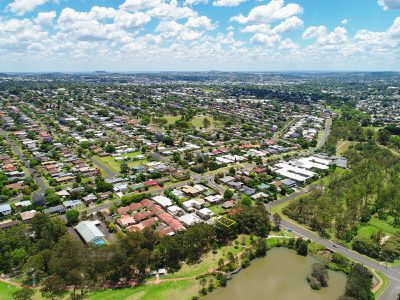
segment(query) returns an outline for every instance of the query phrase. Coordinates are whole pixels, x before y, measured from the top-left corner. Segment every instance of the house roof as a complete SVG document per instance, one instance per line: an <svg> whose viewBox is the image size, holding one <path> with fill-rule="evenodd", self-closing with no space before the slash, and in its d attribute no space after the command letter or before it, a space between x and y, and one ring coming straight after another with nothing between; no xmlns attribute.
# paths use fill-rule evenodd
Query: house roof
<svg viewBox="0 0 400 300"><path fill-rule="evenodd" d="M98 239L104 239L104 234L94 225L92 221L83 221L78 224L75 228L81 236L85 241L87 243L89 243L93 242Z"/></svg>

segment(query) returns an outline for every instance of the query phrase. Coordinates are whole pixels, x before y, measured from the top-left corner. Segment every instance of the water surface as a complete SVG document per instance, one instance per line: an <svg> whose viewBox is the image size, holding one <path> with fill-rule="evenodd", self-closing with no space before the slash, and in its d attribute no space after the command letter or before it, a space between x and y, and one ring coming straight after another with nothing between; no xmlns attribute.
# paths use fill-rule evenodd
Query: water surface
<svg viewBox="0 0 400 300"><path fill-rule="evenodd" d="M309 256L305 257L297 255L295 251L285 248L274 248L268 252L266 257L252 261L250 266L232 277L226 288L220 287L202 299L209 300L252 300L260 299L283 300L335 300L344 293L346 277L343 273L338 272L328 271L329 275L329 286L318 291L312 290L306 280L307 275L311 272L311 265L318 261L314 258Z"/></svg>

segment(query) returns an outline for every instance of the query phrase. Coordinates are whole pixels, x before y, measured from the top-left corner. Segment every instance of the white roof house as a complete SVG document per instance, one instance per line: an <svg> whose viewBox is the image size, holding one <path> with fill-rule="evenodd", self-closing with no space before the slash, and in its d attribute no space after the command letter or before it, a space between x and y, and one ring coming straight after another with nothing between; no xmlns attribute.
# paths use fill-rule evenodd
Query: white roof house
<svg viewBox="0 0 400 300"><path fill-rule="evenodd" d="M196 209L201 209L204 204L205 201L201 199L191 199L182 203L182 207L188 212L193 212L195 208Z"/></svg>
<svg viewBox="0 0 400 300"><path fill-rule="evenodd" d="M202 221L196 214L192 213L193 214L187 214L177 219L186 226L191 226L197 223L203 222Z"/></svg>
<svg viewBox="0 0 400 300"><path fill-rule="evenodd" d="M165 208L166 207L173 205L172 200L162 195L159 195L152 198L152 200L156 202L156 203Z"/></svg>
<svg viewBox="0 0 400 300"><path fill-rule="evenodd" d="M218 195L211 195L204 198L206 201L212 204L217 204L223 200L223 197L221 195L217 194Z"/></svg>
<svg viewBox="0 0 400 300"><path fill-rule="evenodd" d="M6 216L4 215L10 215L12 212L11 206L8 204L2 204L4 205L0 205L0 215Z"/></svg>
<svg viewBox="0 0 400 300"><path fill-rule="evenodd" d="M92 221L83 221L78 224L75 228L80 235L84 240L86 243L90 243L96 245L101 245L105 243L104 237L105 238L104 234L100 231Z"/></svg>
<svg viewBox="0 0 400 300"><path fill-rule="evenodd" d="M210 209L206 208L203 208L197 211L197 215L203 219L204 220L205 220L209 219L215 215Z"/></svg>

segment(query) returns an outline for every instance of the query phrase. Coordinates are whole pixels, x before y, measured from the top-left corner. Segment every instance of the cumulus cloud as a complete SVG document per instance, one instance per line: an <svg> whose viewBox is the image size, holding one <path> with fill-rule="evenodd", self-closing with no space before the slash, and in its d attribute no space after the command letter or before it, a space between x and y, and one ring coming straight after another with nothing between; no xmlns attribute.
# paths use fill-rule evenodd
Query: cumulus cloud
<svg viewBox="0 0 400 300"><path fill-rule="evenodd" d="M238 6L242 3L248 1L246 0L214 0L213 3L214 6L225 7L234 7Z"/></svg>
<svg viewBox="0 0 400 300"><path fill-rule="evenodd" d="M208 3L208 0L185 0L184 5L189 5L189 6L191 5L206 4Z"/></svg>
<svg viewBox="0 0 400 300"><path fill-rule="evenodd" d="M285 20L273 28L272 32L275 33L283 33L291 30L296 29L303 27L303 21L297 17L295 16L294 16Z"/></svg>
<svg viewBox="0 0 400 300"><path fill-rule="evenodd" d="M120 5L120 8L124 10L134 12L140 10L149 9L154 8L159 6L164 2L161 0L125 0L125 2L124 3Z"/></svg>
<svg viewBox="0 0 400 300"><path fill-rule="evenodd" d="M189 17L187 22L186 25L187 26L193 28L202 28L208 30L212 30L216 28L216 27L208 17L204 16L199 16L201 17Z"/></svg>
<svg viewBox="0 0 400 300"><path fill-rule="evenodd" d="M40 12L34 20L34 23L42 26L46 26L51 25L56 17L56 13L55 11L52 11L48 12Z"/></svg>
<svg viewBox="0 0 400 300"><path fill-rule="evenodd" d="M186 63L187 68L225 68L220 63L224 62L232 69L262 69L274 65L278 68L282 66L305 68L324 66L339 68L353 67L359 65L363 67L369 62L373 66L386 66L400 68L400 16L386 30L377 32L361 29L354 34L349 34L343 25L329 30L325 25L308 27L302 32L302 38L308 41L299 43L295 35L285 36L286 32L303 28L304 24L298 15L304 11L300 5L281 0L263 1L242 15L237 15L231 19L238 24L233 27L223 23L219 24L217 19L202 15L195 9L195 5L207 2L212 4L214 0L125 0L118 8L95 6L85 11L79 11L67 7L57 13L53 11L39 12L36 16L20 18L10 16L0 18L0 67L12 69L19 64L22 70L31 64L41 66L47 62L50 67L69 65L76 61L75 67L87 66L94 61L115 69L119 61L121 68L137 69L137 63L143 62L140 68L164 69L167 63L172 68ZM215 30L218 25L222 27L220 32ZM58 59L61 63L57 65L52 63Z"/></svg>
<svg viewBox="0 0 400 300"><path fill-rule="evenodd" d="M162 1L158 5L147 11L148 14L155 17L159 18L168 19L179 19L197 16L197 12L192 9L188 7L184 7L178 6L178 4L177 0L172 0L168 3Z"/></svg>
<svg viewBox="0 0 400 300"><path fill-rule="evenodd" d="M294 42L290 39L286 39L280 42L279 49L286 50L291 50L298 49L300 46Z"/></svg>
<svg viewBox="0 0 400 300"><path fill-rule="evenodd" d="M285 6L284 0L273 0L266 5L258 6L254 8L249 12L248 16L244 16L240 14L231 18L230 20L236 22L243 24L252 23L271 23L280 20L286 19L297 14L301 14L303 12L303 8L299 5L294 3L290 3Z"/></svg>
<svg viewBox="0 0 400 300"><path fill-rule="evenodd" d="M303 34L303 39L315 39L318 44L324 45L331 44L329 45L335 44L339 44L345 42L348 38L346 29L342 27L336 27L332 32L328 33L327 28L324 26L318 26L316 27L310 27L305 30Z"/></svg>
<svg viewBox="0 0 400 300"><path fill-rule="evenodd" d="M14 0L14 1L6 6L6 9L19 16L23 15L34 10L38 7L50 1L51 0Z"/></svg>
<svg viewBox="0 0 400 300"><path fill-rule="evenodd" d="M148 15L142 12L131 13L123 12L119 12L115 15L114 20L116 25L126 29L135 28L141 27L142 26L151 21L151 17Z"/></svg>
<svg viewBox="0 0 400 300"><path fill-rule="evenodd" d="M400 9L400 0L378 0L378 4L385 10Z"/></svg>

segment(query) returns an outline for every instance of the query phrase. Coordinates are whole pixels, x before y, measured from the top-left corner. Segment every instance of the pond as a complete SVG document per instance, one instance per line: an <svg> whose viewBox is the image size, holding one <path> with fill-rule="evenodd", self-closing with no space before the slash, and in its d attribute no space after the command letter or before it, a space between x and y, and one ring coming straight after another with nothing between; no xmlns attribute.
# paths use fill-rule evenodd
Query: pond
<svg viewBox="0 0 400 300"><path fill-rule="evenodd" d="M250 266L236 274L228 283L227 288L220 287L202 299L209 300L250 300L255 299L292 300L335 300L344 293L346 277L343 273L339 272L328 271L329 275L329 286L318 291L312 290L306 280L307 275L311 272L311 265L318 261L310 256L305 257L297 255L295 251L285 248L274 248L268 252L266 257L252 261Z"/></svg>

